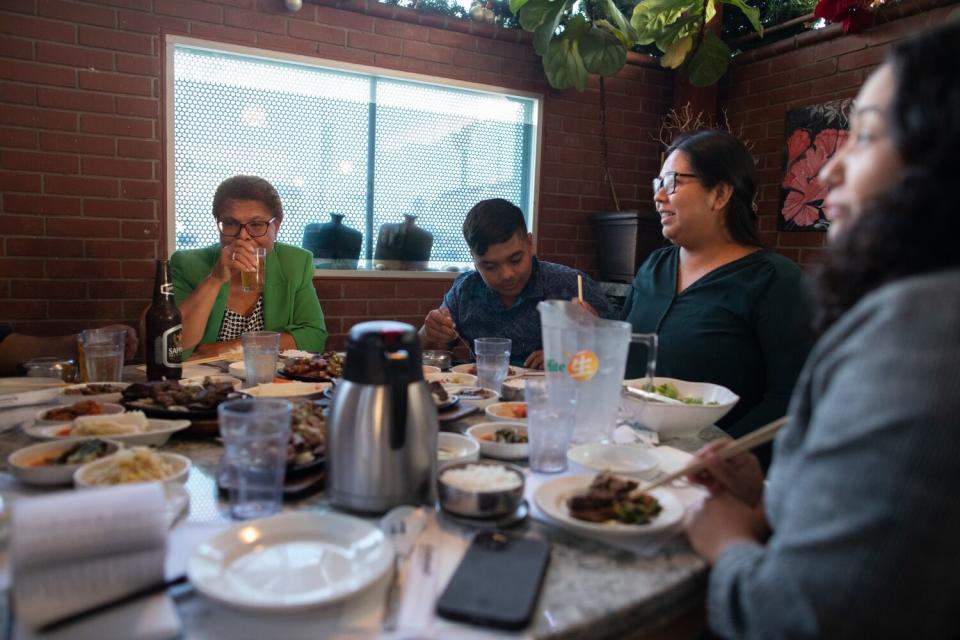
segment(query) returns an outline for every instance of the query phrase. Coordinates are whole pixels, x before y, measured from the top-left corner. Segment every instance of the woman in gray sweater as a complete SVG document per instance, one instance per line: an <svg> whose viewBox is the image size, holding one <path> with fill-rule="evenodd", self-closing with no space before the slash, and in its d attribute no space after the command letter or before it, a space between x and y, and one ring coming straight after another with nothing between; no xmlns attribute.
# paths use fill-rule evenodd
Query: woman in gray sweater
<svg viewBox="0 0 960 640"><path fill-rule="evenodd" d="M698 478L713 494L688 521L688 533L694 548L712 563L708 603L710 628L727 638L933 638L957 636L960 593L960 370L960 218L953 194L960 128L960 23L956 20L896 46L888 60L865 83L857 99L849 140L819 176L831 189L824 208L831 221L831 245L816 279L820 338L801 374L790 405L791 421L778 436L766 488L756 458L746 455L719 462L713 446L700 454L711 462L710 471Z"/></svg>

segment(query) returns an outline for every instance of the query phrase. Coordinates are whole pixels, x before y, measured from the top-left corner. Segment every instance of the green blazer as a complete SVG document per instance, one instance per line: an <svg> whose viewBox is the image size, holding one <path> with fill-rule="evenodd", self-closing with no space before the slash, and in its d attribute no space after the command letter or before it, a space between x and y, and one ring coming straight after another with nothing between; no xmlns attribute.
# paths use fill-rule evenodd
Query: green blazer
<svg viewBox="0 0 960 640"><path fill-rule="evenodd" d="M277 242L272 252L267 256L265 285L263 294L265 330L291 333L299 349L315 352L323 351L328 334L323 314L313 283L314 268L312 254L307 250ZM219 257L221 248L218 244L199 249L177 251L171 257L170 262L177 305L181 304L211 272ZM216 343L226 308L230 285L228 281L221 288L208 319L201 344Z"/></svg>

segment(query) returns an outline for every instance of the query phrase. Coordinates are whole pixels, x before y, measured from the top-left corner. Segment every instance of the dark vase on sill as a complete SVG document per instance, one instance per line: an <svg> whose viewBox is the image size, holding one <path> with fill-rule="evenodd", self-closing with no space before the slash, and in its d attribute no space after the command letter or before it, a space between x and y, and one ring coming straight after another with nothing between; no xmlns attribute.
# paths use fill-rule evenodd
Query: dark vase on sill
<svg viewBox="0 0 960 640"><path fill-rule="evenodd" d="M430 257L433 241L433 234L423 228L416 226L416 215L405 214L405 220L401 223L390 223L382 225L379 230L374 260L379 264L384 264L387 268L412 269L424 268ZM395 265L388 264L392 262L398 263Z"/></svg>
<svg viewBox="0 0 960 640"><path fill-rule="evenodd" d="M338 269L352 269L356 268L362 245L362 233L343 224L344 214L330 212L330 222L324 223L313 223L305 226L302 246L311 251L319 266L326 266Z"/></svg>

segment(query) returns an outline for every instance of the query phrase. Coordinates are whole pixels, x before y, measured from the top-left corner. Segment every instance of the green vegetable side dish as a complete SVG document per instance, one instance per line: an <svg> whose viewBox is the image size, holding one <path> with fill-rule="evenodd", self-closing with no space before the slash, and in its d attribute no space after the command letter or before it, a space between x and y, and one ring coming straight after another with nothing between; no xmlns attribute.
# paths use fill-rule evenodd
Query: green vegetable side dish
<svg viewBox="0 0 960 640"><path fill-rule="evenodd" d="M680 393L676 386L670 383L666 383L656 386L649 384L644 385L644 390L654 392L660 395L692 405L698 405L715 406L720 404L715 401L704 403L703 397L691 396L681 397Z"/></svg>

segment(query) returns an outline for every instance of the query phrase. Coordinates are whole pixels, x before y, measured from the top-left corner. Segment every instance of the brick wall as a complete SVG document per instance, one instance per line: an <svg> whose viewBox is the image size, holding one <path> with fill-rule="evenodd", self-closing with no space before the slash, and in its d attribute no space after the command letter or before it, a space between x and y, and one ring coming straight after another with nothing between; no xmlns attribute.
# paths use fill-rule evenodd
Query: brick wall
<svg viewBox="0 0 960 640"><path fill-rule="evenodd" d="M816 262L825 240L825 234L812 232L777 232L777 213L779 206L779 186L783 176L784 118L787 109L855 96L865 78L882 61L893 43L928 26L939 24L956 8L953 1L913 1L888 7L879 24L859 34L843 34L840 25L832 25L824 30L807 32L796 37L750 51L736 58L729 75L721 87L720 106L726 109L735 132L742 126L744 138L753 141L760 186L759 209L763 239L768 245L806 267Z"/></svg>
<svg viewBox="0 0 960 640"><path fill-rule="evenodd" d="M545 94L538 228L541 256L591 271L596 267L590 213L613 208L609 191L602 183L599 165L599 94L595 84L582 94L550 90L526 34L419 13L366 0L308 2L298 14L285 11L283 0L3 0L0 13L0 318L12 320L17 329L46 335L119 320L134 324L150 293L154 259L166 252L165 187L162 107L163 34L179 34ZM611 169L623 209L649 202L649 179L657 172L658 150L649 136L670 103L670 76L644 57L634 56L620 76L607 82ZM352 323L367 318L392 318L418 323L445 291L447 282L403 279L321 279L315 281L336 346Z"/></svg>

